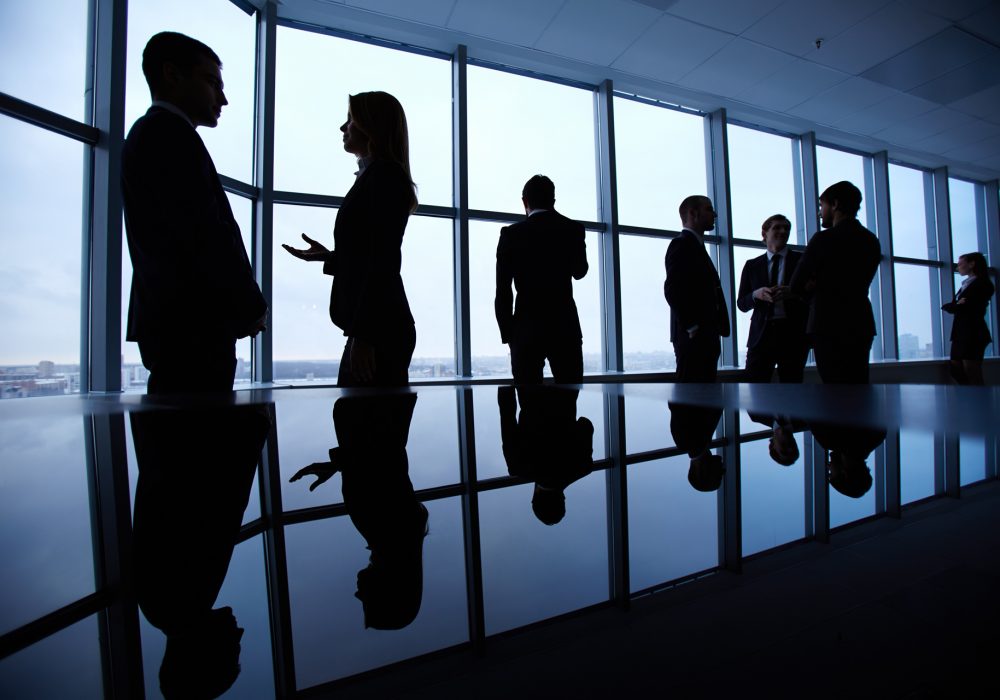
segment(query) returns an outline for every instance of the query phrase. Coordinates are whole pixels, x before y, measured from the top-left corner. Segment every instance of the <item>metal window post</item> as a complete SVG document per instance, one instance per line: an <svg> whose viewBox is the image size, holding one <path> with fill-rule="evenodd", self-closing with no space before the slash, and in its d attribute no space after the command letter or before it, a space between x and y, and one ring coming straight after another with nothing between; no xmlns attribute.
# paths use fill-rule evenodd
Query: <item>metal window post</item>
<svg viewBox="0 0 1000 700"><path fill-rule="evenodd" d="M717 213L716 232L720 239L718 250L718 272L722 285L724 297L729 310L730 331L729 338L722 338L722 362L724 366L738 366L738 358L735 302L736 298L732 232L732 216L730 192L726 109L720 109L707 116L705 121L706 139L706 158L709 181L708 186Z"/></svg>
<svg viewBox="0 0 1000 700"><path fill-rule="evenodd" d="M255 116L255 152L254 183L258 193L254 206L252 256L255 276L263 294L270 306L269 330L254 337L252 369L254 381L265 383L273 381L273 330L275 320L273 316L273 237L275 81L277 12L275 2L268 0L257 13Z"/></svg>
<svg viewBox="0 0 1000 700"><path fill-rule="evenodd" d="M882 151L872 156L872 186L869 190L869 208L874 210L874 217L869 216L869 222L874 219L877 234L881 247L882 257L878 271L878 281L881 323L878 328L881 336L881 354L883 359L895 360L899 358L894 274L893 251L888 163L888 152Z"/></svg>
<svg viewBox="0 0 1000 700"><path fill-rule="evenodd" d="M127 17L125 0L95 0L91 8L90 62L88 74L90 97L86 105L88 121L100 131L99 141L91 150L89 169L84 183L85 209L81 335L81 391L121 391L121 262L122 238L121 155L125 131L125 82Z"/></svg>
<svg viewBox="0 0 1000 700"><path fill-rule="evenodd" d="M621 297L615 142L614 137L614 101L612 80L604 80L595 93L595 122L598 171L598 200L600 204L600 219L605 229L600 235L600 258L599 263L601 306L602 366L603 371L623 372L623 348L621 318Z"/></svg>
<svg viewBox="0 0 1000 700"><path fill-rule="evenodd" d="M799 156L800 172L796 171L796 176L801 178L801 194L798 203L798 211L803 233L799 240L804 244L819 230L818 200L819 196L817 166L816 137L814 132L808 132L799 136Z"/></svg>
<svg viewBox="0 0 1000 700"><path fill-rule="evenodd" d="M939 270L937 285L940 299L950 301L954 295L954 282L951 231L949 180L947 167L940 167L933 172L933 188L935 223L935 229L937 236L937 249L941 260L944 264ZM941 328L941 336L944 340L945 351L941 354L947 355L947 345L951 330L952 316L942 311L937 311Z"/></svg>
<svg viewBox="0 0 1000 700"><path fill-rule="evenodd" d="M461 377L471 377L471 324L469 278L469 218L468 185L467 50L466 46L460 44L456 49L452 62L453 178L453 201L455 212L453 228L454 290L455 307L454 312L456 374Z"/></svg>
<svg viewBox="0 0 1000 700"><path fill-rule="evenodd" d="M985 204L985 224L986 244L983 249L987 256L991 266L995 269L1000 267L1000 181L994 180L983 185ZM1000 356L1000 304L994 302L989 306L991 315L993 342L991 347L992 357ZM993 281L996 287L1000 279L994 277Z"/></svg>

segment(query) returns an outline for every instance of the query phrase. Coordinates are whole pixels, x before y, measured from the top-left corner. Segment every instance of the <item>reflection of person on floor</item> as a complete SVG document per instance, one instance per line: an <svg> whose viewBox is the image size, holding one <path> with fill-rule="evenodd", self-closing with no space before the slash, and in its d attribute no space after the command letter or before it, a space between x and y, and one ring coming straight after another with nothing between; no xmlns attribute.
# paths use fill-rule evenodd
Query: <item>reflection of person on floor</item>
<svg viewBox="0 0 1000 700"><path fill-rule="evenodd" d="M805 429L805 425L785 415L776 415L748 413L749 418L755 422L766 426L773 431L769 444L769 455L774 462L782 466L790 466L796 463L800 455L799 447L794 435L795 431Z"/></svg>
<svg viewBox="0 0 1000 700"><path fill-rule="evenodd" d="M722 409L671 403L667 403L671 414L670 423L671 434L677 447L687 452L690 459L688 479L692 487L701 492L717 491L721 486L724 470L722 457L711 453L709 446L722 414Z"/></svg>
<svg viewBox="0 0 1000 700"><path fill-rule="evenodd" d="M160 673L161 690L166 698L217 697L231 686L239 674L240 641L243 634L230 607L212 609L226 576L250 494L253 478L270 425L266 409L257 406L212 410L176 410L133 412L130 418L139 473L135 499L133 526L136 586L139 605L148 621L168 636Z"/></svg>
<svg viewBox="0 0 1000 700"><path fill-rule="evenodd" d="M309 488L313 490L337 472L341 473L344 502L353 524L365 539L371 552L368 566L359 572L356 596L362 602L366 627L383 630L404 628L418 616L422 598L422 548L428 525L427 508L418 501L408 474L407 441L417 394L402 395L340 398L333 407L333 419L339 446L329 450L330 461L312 464L300 470L290 480L295 481L306 475L316 475L317 479Z"/></svg>
<svg viewBox="0 0 1000 700"><path fill-rule="evenodd" d="M503 453L511 476L531 479L536 483L532 499L532 509L538 519L549 526L561 521L565 515L565 490L569 485L591 473L593 469L593 444L594 426L587 417L577 417L578 390L524 386L517 389L508 386L498 388L498 395ZM520 416L516 415L520 401Z"/></svg>
<svg viewBox="0 0 1000 700"><path fill-rule="evenodd" d="M851 498L860 498L870 490L873 482L871 472L866 462L867 458L886 439L886 431L873 428L860 428L834 425L823 423L812 423L810 428L814 437L827 452L826 464L828 480L831 486L842 494Z"/></svg>

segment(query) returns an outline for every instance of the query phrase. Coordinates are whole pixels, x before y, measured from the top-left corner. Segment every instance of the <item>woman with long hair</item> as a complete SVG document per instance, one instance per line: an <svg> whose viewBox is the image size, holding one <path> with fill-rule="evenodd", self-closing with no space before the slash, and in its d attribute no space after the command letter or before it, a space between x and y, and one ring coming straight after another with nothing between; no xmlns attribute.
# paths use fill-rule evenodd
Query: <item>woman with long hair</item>
<svg viewBox="0 0 1000 700"><path fill-rule="evenodd" d="M989 278L989 272L985 257L979 251L962 255L957 260L957 272L966 277L952 302L945 304L941 309L954 315L951 334L950 372L956 382L962 384L983 385L982 364L985 348L993 341L984 317L990 300L996 290Z"/></svg>
<svg viewBox="0 0 1000 700"><path fill-rule="evenodd" d="M409 363L415 346L415 328L400 274L402 241L407 221L417 202L409 164L407 123L404 110L396 98L386 92L365 92L350 96L347 120L341 127L344 150L356 156L359 168L355 182L345 197L336 217L333 251L302 233L310 248L298 249L282 244L289 253L303 260L323 262L323 273L333 276L330 306L330 319L348 338L339 369L338 386L387 386L407 384Z"/></svg>

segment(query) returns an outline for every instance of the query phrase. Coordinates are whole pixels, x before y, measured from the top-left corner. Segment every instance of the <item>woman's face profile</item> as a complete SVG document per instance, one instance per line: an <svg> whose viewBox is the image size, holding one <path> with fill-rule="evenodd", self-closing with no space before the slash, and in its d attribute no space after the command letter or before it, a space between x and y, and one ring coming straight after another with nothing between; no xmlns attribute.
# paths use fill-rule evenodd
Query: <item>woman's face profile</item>
<svg viewBox="0 0 1000 700"><path fill-rule="evenodd" d="M368 140L367 136L355 123L349 109L347 116L347 121L339 128L343 135L343 146L344 150L357 156L364 156L368 154Z"/></svg>
<svg viewBox="0 0 1000 700"><path fill-rule="evenodd" d="M971 267L969 263L964 256L959 256L957 263L957 271L960 275L967 276L971 271Z"/></svg>

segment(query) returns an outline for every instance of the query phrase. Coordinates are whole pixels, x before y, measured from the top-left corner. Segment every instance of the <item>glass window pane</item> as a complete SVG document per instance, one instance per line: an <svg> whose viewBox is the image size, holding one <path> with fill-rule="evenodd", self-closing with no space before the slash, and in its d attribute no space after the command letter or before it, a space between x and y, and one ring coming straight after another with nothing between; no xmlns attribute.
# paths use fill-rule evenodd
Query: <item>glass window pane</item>
<svg viewBox="0 0 1000 700"><path fill-rule="evenodd" d="M91 510L87 472L87 452L83 421L76 415L55 415L13 416L9 406L0 424L0 509L4 516L4 526L0 541L0 557L4 563L0 571L0 634L9 632L95 591L94 554L91 527Z"/></svg>
<svg viewBox="0 0 1000 700"><path fill-rule="evenodd" d="M980 213L977 208L975 193L976 185L967 181L949 178L950 213L953 245L953 263L961 255L972 252L982 252L986 254L986 250L980 250L978 231L980 220Z"/></svg>
<svg viewBox="0 0 1000 700"><path fill-rule="evenodd" d="M593 95L590 91L471 65L468 70L469 204L475 209L521 213L523 209L520 197L524 183L534 174L545 174L555 183L556 208L570 218L593 221L597 218L596 158Z"/></svg>
<svg viewBox="0 0 1000 700"><path fill-rule="evenodd" d="M411 215L403 241L401 274L417 333L415 348L409 371L410 378L451 377L455 375L453 252L453 221Z"/></svg>
<svg viewBox="0 0 1000 700"><path fill-rule="evenodd" d="M663 285L665 278L664 259L669 240L649 237L623 235L619 237L623 350L625 371L663 371L675 369L676 365L673 349L670 343L670 310L663 293Z"/></svg>
<svg viewBox="0 0 1000 700"><path fill-rule="evenodd" d="M871 231L877 234L874 222L869 222L867 216L867 207L869 195L866 189L865 180L865 172L868 165L862 156L822 146L817 146L817 165L818 191L820 195L830 186L840 181L846 180L858 187L862 194L862 201L858 216L858 220ZM818 202L814 204L818 207Z"/></svg>
<svg viewBox="0 0 1000 700"><path fill-rule="evenodd" d="M926 198L928 194L925 188L925 173L915 169L889 164L889 189L893 247L893 255L897 256L924 259L936 259L936 245L933 252L929 249L928 240Z"/></svg>
<svg viewBox="0 0 1000 700"><path fill-rule="evenodd" d="M919 430L902 428L899 433L899 444L901 504L905 504L935 495L935 461L934 434Z"/></svg>
<svg viewBox="0 0 1000 700"><path fill-rule="evenodd" d="M534 485L530 483L485 491L479 495L483 590L487 634L494 634L608 600L607 498L605 473L596 471L570 485L565 492L565 516L553 526L545 525L532 511Z"/></svg>
<svg viewBox="0 0 1000 700"><path fill-rule="evenodd" d="M252 180L256 46L256 20L227 0L177 0L167 3L156 0L131 0L128 5L128 20L126 86L126 131L150 106L150 93L141 69L142 53L148 40L160 31L177 31L188 35L210 46L221 59L225 95L229 103L223 110L218 126L214 128L203 127L198 130L219 172L245 182Z"/></svg>
<svg viewBox="0 0 1000 700"><path fill-rule="evenodd" d="M743 556L747 556L791 542L805 537L805 463L801 456L801 433L792 436L800 448L798 461L788 467L774 461L770 455L770 439L758 440L740 445Z"/></svg>
<svg viewBox="0 0 1000 700"><path fill-rule="evenodd" d="M35 0L31 2L0 2L0 91L80 121L85 121L87 48L88 3L77 0ZM5 135L0 142L8 143Z"/></svg>
<svg viewBox="0 0 1000 700"><path fill-rule="evenodd" d="M717 567L719 562L718 521L718 492L701 493L692 488L687 479L690 461L686 454L634 465L628 467L628 516L631 589L635 591Z"/></svg>
<svg viewBox="0 0 1000 700"><path fill-rule="evenodd" d="M85 145L45 130L0 115L0 208L0 247L0 325L5 330L0 357L0 390L2 398L73 393L80 391L81 238L83 193L82 189Z"/></svg>
<svg viewBox="0 0 1000 700"><path fill-rule="evenodd" d="M352 187L357 166L352 155L343 151L340 127L346 119L349 95L372 90L388 91L401 102L407 117L411 168L421 204L452 205L452 160L451 67L449 61L285 27L278 27L275 99L275 187L279 190L344 195Z"/></svg>
<svg viewBox="0 0 1000 700"><path fill-rule="evenodd" d="M619 221L623 224L673 230L680 230L678 208L682 200L689 195L708 195L704 126L704 117L616 97L614 103L617 188Z"/></svg>
<svg viewBox="0 0 1000 700"><path fill-rule="evenodd" d="M302 246L302 232L332 249L333 245L332 231L336 215L336 209L283 205L275 205L273 216L273 270L270 331L272 335L274 380L305 380L328 384L336 382L340 360L346 341L342 331L333 325L329 317L331 277L322 274L321 265L296 259L281 248L281 244L288 243L296 247Z"/></svg>
<svg viewBox="0 0 1000 700"><path fill-rule="evenodd" d="M921 266L904 264L894 264L894 271L896 290L896 308L899 360L908 360L934 357L932 323L940 314L932 313L930 287L936 276L933 269Z"/></svg>
<svg viewBox="0 0 1000 700"><path fill-rule="evenodd" d="M804 236L799 236L796 214L793 148L796 144L792 139L734 125L728 125L728 136L733 225L732 232L733 237L760 241L762 223L773 214L784 214L791 222L790 243L805 243Z"/></svg>
<svg viewBox="0 0 1000 700"><path fill-rule="evenodd" d="M92 615L49 636L19 652L5 658L0 665L0 689L6 698L97 698L105 696L101 652L103 622L98 615Z"/></svg>
<svg viewBox="0 0 1000 700"><path fill-rule="evenodd" d="M980 481L986 478L986 462L987 444L983 435L961 434L959 448L960 466L960 482L962 486Z"/></svg>

